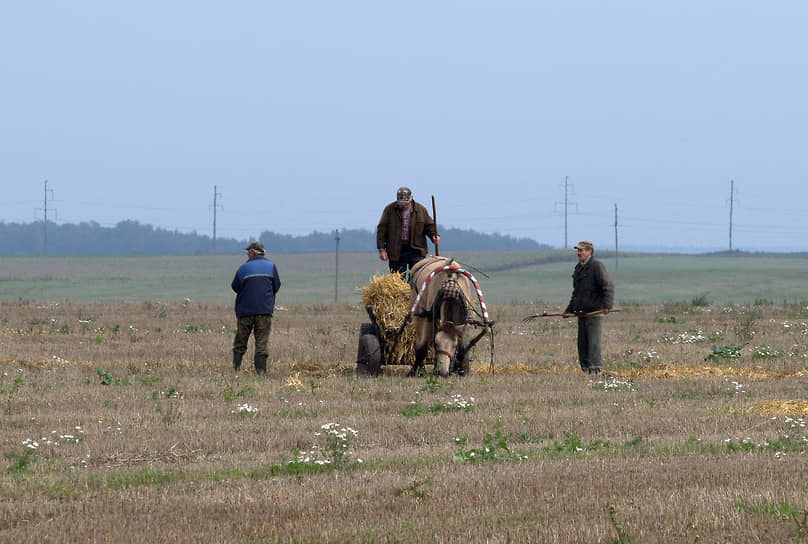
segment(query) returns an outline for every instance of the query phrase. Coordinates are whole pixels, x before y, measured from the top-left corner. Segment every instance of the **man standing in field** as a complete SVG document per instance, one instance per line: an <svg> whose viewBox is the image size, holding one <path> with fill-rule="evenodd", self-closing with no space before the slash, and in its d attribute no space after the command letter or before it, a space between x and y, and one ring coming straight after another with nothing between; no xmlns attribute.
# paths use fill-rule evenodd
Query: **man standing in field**
<svg viewBox="0 0 808 544"><path fill-rule="evenodd" d="M573 275L573 291L571 299L564 313L564 317L577 316L578 321L577 344L580 365L582 370L589 373L600 373L603 365L601 355L602 315L606 314L613 308L614 294L614 287L604 265L593 257L594 247L591 241L585 240L579 242L575 247L579 261L575 267ZM586 315L597 312L597 315Z"/></svg>
<svg viewBox="0 0 808 544"><path fill-rule="evenodd" d="M254 363L257 375L265 374L268 355L268 342L275 302L275 296L281 285L276 265L265 256L265 248L261 242L255 241L246 247L248 260L239 267L231 284L232 289L236 293L235 310L237 321L237 330L233 344L233 368L239 371L243 356L246 351L250 334L253 333L255 348Z"/></svg>
<svg viewBox="0 0 808 544"><path fill-rule="evenodd" d="M385 207L377 227L377 248L379 252L379 258L383 261L388 261L390 271L403 274L421 259L427 255L427 236L429 236L435 246L439 246L440 240L435 222L424 206L414 201L409 187L400 187L397 191L396 201L392 202Z"/></svg>

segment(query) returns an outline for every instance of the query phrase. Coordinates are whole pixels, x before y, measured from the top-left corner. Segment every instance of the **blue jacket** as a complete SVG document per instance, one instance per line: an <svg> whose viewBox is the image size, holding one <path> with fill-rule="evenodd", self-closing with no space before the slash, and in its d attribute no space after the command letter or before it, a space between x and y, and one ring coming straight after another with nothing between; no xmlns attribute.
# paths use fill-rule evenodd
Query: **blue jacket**
<svg viewBox="0 0 808 544"><path fill-rule="evenodd" d="M243 264L239 267L231 284L233 291L237 293L235 304L235 312L237 317L241 317L266 314L272 315L274 311L275 296L281 285L277 269L274 263L262 256L256 256Z"/></svg>

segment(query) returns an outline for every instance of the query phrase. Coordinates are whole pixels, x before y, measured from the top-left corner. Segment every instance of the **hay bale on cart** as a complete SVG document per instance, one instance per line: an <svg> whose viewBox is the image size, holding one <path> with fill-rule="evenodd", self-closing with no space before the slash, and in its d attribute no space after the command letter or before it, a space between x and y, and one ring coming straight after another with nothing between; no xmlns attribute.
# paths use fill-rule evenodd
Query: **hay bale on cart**
<svg viewBox="0 0 808 544"><path fill-rule="evenodd" d="M357 373L375 375L380 372L382 364L405 365L412 365L415 359L414 345L415 341L415 330L411 323L407 324L399 335L399 330L406 319L410 306L410 287L401 274L392 273L373 276L369 283L361 289L361 302L367 311L371 321L360 325L360 334L357 358Z"/></svg>

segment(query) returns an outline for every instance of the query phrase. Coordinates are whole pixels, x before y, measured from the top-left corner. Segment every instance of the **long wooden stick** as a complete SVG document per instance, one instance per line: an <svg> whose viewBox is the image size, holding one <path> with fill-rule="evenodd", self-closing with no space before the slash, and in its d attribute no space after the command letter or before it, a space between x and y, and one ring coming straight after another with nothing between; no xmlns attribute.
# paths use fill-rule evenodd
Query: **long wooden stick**
<svg viewBox="0 0 808 544"><path fill-rule="evenodd" d="M436 211L435 198L433 194L431 197L433 213L433 220L435 223L436 236L438 235L437 230L437 222ZM435 245L435 255L439 257L439 250L438 245Z"/></svg>
<svg viewBox="0 0 808 544"><path fill-rule="evenodd" d="M536 314L528 316L522 319L523 322L527 322L540 317L551 317L555 316L562 317L589 317L603 314L608 313L616 312L620 312L622 310L619 308L613 308L615 309L604 310L599 310L582 314L568 313L552 313L544 312L541 314Z"/></svg>

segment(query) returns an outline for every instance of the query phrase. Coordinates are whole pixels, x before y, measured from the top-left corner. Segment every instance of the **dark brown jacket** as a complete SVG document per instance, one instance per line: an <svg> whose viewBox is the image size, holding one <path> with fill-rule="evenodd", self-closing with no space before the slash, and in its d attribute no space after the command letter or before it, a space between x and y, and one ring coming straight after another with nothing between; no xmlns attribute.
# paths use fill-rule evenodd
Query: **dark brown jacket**
<svg viewBox="0 0 808 544"><path fill-rule="evenodd" d="M571 299L564 313L586 313L606 309L612 309L614 300L614 287L604 265L593 257L591 257L584 266L579 262L575 267L573 275L573 291Z"/></svg>
<svg viewBox="0 0 808 544"><path fill-rule="evenodd" d="M400 258L402 219L400 210L395 201L385 206L377 227L377 249L385 249L390 260L397 262ZM425 207L413 200L410 221L410 231L409 242L411 247L420 252L422 256L426 256L428 251L427 244L427 237L431 237L437 234L437 228Z"/></svg>

